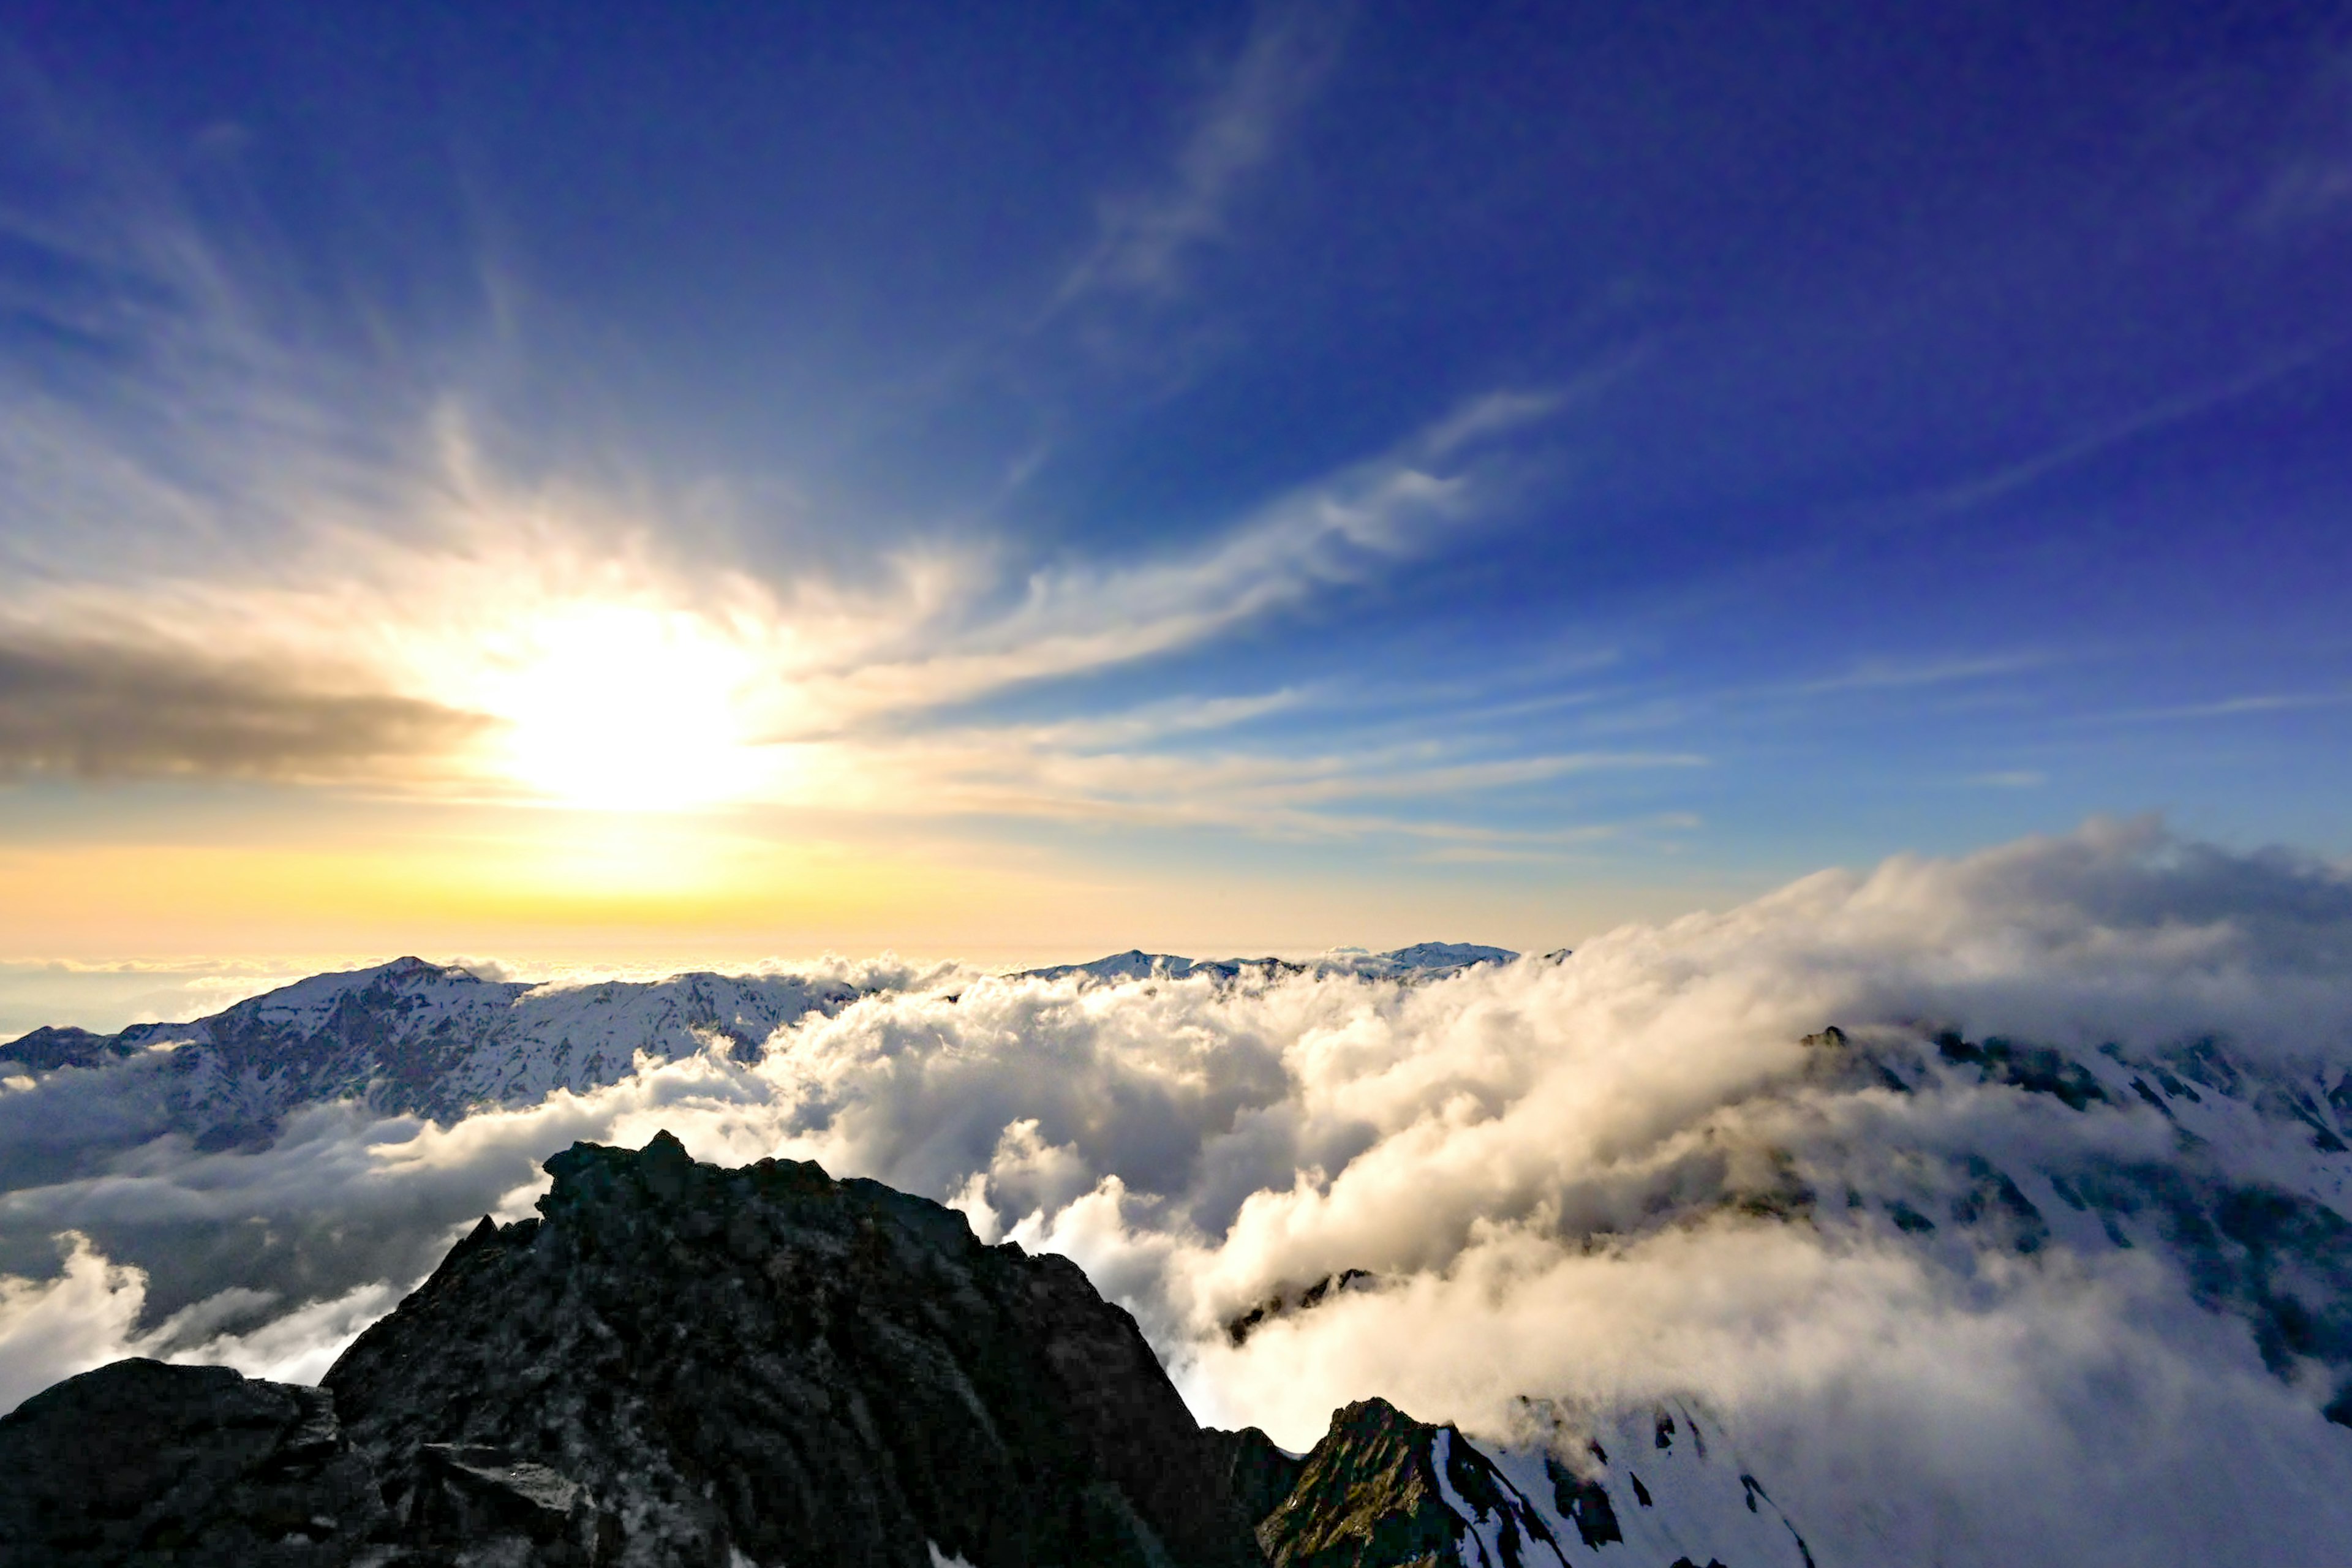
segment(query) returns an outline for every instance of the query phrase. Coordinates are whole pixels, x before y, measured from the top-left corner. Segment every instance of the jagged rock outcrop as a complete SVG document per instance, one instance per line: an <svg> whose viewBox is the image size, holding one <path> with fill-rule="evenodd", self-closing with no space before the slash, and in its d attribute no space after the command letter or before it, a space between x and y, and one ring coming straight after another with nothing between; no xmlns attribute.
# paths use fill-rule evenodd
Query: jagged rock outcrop
<svg viewBox="0 0 2352 1568"><path fill-rule="evenodd" d="M813 1164L772 1160L734 1171L697 1163L665 1133L638 1153L583 1144L552 1158L541 1220L477 1229L419 1291L358 1341L326 1377L356 1439L395 1478L424 1477L419 1456L479 1455L478 1468L534 1463L573 1485L625 1561L866 1563L929 1568L927 1542L981 1568L1028 1563L1248 1563L1248 1536L1188 1412L1130 1317L1102 1300L1067 1259L981 1245L959 1213L864 1180L835 1182ZM447 1489L419 1480L419 1499Z"/></svg>
<svg viewBox="0 0 2352 1568"><path fill-rule="evenodd" d="M1369 1270L1351 1268L1339 1270L1303 1288L1281 1287L1244 1312L1228 1321L1224 1326L1228 1342L1238 1349L1261 1328L1274 1321L1307 1311L1349 1291L1377 1289L1381 1279Z"/></svg>
<svg viewBox="0 0 2352 1568"><path fill-rule="evenodd" d="M1453 1427L1416 1422L1381 1399L1353 1403L1335 1415L1329 1431L1307 1457L1292 1490L1256 1527L1257 1542L1274 1568L1408 1568L1566 1563L1554 1532L1525 1495Z"/></svg>
<svg viewBox="0 0 2352 1568"><path fill-rule="evenodd" d="M867 1181L835 1181L815 1165L774 1160L731 1171L698 1163L665 1133L639 1152L580 1143L546 1163L555 1180L536 1220L478 1226L397 1310L360 1337L315 1391L249 1381L230 1371L121 1363L37 1396L5 1423L11 1451L42 1457L39 1485L8 1485L0 1543L7 1563L129 1563L132 1548L196 1541L206 1556L152 1561L413 1564L826 1564L931 1568L935 1552L981 1568L1044 1564L1240 1568L1259 1559L1222 1468L1129 1315L1100 1299L1073 1263L978 1242L960 1214Z"/></svg>
<svg viewBox="0 0 2352 1568"><path fill-rule="evenodd" d="M0 1568L58 1568L70 1563L177 1564L191 1568L304 1568L352 1562L388 1522L370 1467L341 1433L328 1392L246 1379L229 1368L170 1365L136 1358L121 1361L56 1384L0 1420Z"/></svg>
<svg viewBox="0 0 2352 1568"><path fill-rule="evenodd" d="M1252 1470L1291 1481L1278 1504L1258 1515L1255 1534L1269 1562L1282 1568L1654 1568L1727 1562L1747 1568L1815 1568L1806 1540L1721 1437L1710 1446L1688 1404L1564 1411L1549 1401L1521 1401L1514 1441L1474 1444L1454 1426L1422 1424L1376 1398L1337 1412L1327 1435L1304 1459L1286 1456L1255 1432L1212 1433L1239 1496L1255 1514L1264 1494L1248 1489Z"/></svg>

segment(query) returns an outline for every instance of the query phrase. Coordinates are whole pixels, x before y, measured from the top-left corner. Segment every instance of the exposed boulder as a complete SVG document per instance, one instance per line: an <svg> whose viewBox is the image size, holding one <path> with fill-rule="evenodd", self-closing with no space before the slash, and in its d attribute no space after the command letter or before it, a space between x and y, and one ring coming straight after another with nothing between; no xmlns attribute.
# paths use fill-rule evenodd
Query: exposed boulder
<svg viewBox="0 0 2352 1568"><path fill-rule="evenodd" d="M387 1521L369 1468L341 1434L327 1391L251 1380L224 1367L180 1366L135 1358L118 1362L53 1385L0 1420L0 1568L56 1568L71 1563L179 1564L193 1568L300 1568L349 1563Z"/></svg>

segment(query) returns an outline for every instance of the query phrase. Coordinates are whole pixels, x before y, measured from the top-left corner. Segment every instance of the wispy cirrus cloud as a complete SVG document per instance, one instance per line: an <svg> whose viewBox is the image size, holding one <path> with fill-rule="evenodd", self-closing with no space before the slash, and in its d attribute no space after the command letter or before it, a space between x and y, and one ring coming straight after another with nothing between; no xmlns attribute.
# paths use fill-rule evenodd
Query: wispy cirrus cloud
<svg viewBox="0 0 2352 1568"><path fill-rule="evenodd" d="M951 539L896 549L856 579L809 568L780 580L723 557L687 555L657 536L664 498L559 480L523 486L503 476L455 408L444 408L398 469L280 505L302 521L276 553L25 578L0 595L0 763L20 772L257 776L523 798L551 774L611 773L610 727L657 712L678 741L658 765L707 780L708 799L904 803L911 791L950 811L1018 798L1021 812L1103 810L1101 792L1039 783L1101 775L1122 748L1143 760L1170 734L1241 724L1296 698L1210 697L1127 711L1088 703L1034 731L964 720L948 740L940 712L1027 686L1093 676L1206 645L1330 590L1379 577L1510 508L1526 487L1513 439L1552 416L1554 398L1510 391L1472 400L1381 452L1274 497L1195 544L1133 562L1063 563L1017 575L1009 546ZM1139 764L1117 791L1140 810L1153 771ZM1429 787L1480 787L1464 774L1433 777Z"/></svg>
<svg viewBox="0 0 2352 1568"><path fill-rule="evenodd" d="M1585 836L1586 824L1530 831L1486 828L1464 820L1475 798L1587 775L1682 770L1708 766L1707 757L1693 752L1605 751L1496 755L1435 742L1351 747L1299 754L1230 750L1205 753L1129 748L1078 750L1039 741L1011 728L954 731L817 754L808 764L828 799L862 787L866 809L909 814L943 812L1158 826L1215 826L1282 836L1344 838L1385 836L1528 842ZM1372 802L1397 808L1414 802L1438 808L1434 818L1366 813Z"/></svg>
<svg viewBox="0 0 2352 1568"><path fill-rule="evenodd" d="M2254 693L2218 699L2130 710L2101 716L2105 722L2115 723L2209 720L2328 708L2352 702L2352 691L2322 691Z"/></svg>
<svg viewBox="0 0 2352 1568"><path fill-rule="evenodd" d="M1338 59L1347 27L1344 10L1297 3L1260 10L1241 49L1199 109L1163 182L1102 201L1094 243L1056 290L1049 314L1091 296L1164 297L1181 287L1184 262L1193 251L1227 235L1230 209L1246 178L1274 156L1280 133L1311 97Z"/></svg>
<svg viewBox="0 0 2352 1568"><path fill-rule="evenodd" d="M1780 689L1788 695L1811 696L1842 692L1904 689L1993 679L2023 673L2050 662L2047 655L2032 652L1937 658L1865 658L1842 672Z"/></svg>
<svg viewBox="0 0 2352 1568"><path fill-rule="evenodd" d="M1921 515L1938 516L1963 512L2029 489L2046 478L2260 394L2344 352L2347 340L2338 335L2273 354L2229 377L2124 412L2116 416L2058 438L2039 451L1937 491L1920 503Z"/></svg>
<svg viewBox="0 0 2352 1568"><path fill-rule="evenodd" d="M2339 46L2318 54L2304 82L2289 91L2289 129L2284 146L2248 205L2244 216L2249 227L2266 236L2294 233L2338 217L2352 201L2352 49Z"/></svg>
<svg viewBox="0 0 2352 1568"><path fill-rule="evenodd" d="M1032 574L1015 603L991 613L984 582L967 581L965 605L945 605L929 626L908 628L909 654L872 658L813 683L820 708L852 713L929 707L1017 685L1129 663L1196 644L1306 597L1319 588L1361 580L1398 561L1438 546L1447 530L1469 525L1510 503L1522 475L1498 450L1502 438L1543 419L1554 405L1549 398L1500 392L1473 401L1382 453L1288 491L1213 537L1207 546L1132 564L1076 564Z"/></svg>

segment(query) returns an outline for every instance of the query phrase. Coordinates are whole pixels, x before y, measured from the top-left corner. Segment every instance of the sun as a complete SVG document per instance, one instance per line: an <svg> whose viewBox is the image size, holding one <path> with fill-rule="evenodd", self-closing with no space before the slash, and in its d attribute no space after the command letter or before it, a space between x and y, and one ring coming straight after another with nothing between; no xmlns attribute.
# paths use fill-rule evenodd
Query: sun
<svg viewBox="0 0 2352 1568"><path fill-rule="evenodd" d="M578 606L539 616L516 632L481 679L478 706L505 721L494 764L511 783L549 801L583 808L635 811L682 810L742 797L755 788L768 759L747 740L742 713L744 695L759 672L749 655L692 614L626 605Z"/></svg>

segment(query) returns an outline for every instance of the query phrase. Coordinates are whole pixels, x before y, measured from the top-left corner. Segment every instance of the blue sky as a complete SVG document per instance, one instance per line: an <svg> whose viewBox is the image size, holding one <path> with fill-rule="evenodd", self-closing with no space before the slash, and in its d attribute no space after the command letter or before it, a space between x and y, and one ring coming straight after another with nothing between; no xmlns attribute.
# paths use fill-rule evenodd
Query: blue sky
<svg viewBox="0 0 2352 1568"><path fill-rule="evenodd" d="M1537 945L1905 849L1940 851L2147 810L2220 840L2350 850L2340 781L2352 773L2352 12L2329 6L1026 6L179 5L122 10L0 5L0 868L18 890L0 946L16 958L480 947L1260 948L1442 936Z"/></svg>

